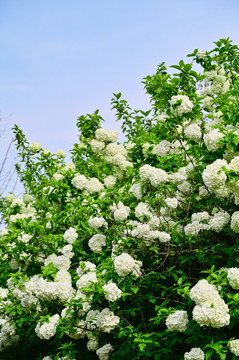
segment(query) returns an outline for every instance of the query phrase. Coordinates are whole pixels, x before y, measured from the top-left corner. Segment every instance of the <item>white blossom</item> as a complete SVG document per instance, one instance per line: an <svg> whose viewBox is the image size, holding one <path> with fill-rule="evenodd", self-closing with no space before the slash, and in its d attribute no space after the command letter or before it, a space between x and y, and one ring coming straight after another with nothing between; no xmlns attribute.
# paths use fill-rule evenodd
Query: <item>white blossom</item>
<svg viewBox="0 0 239 360"><path fill-rule="evenodd" d="M54 315L49 318L49 322L43 322L41 325L41 322L38 322L36 327L35 330L35 331L37 335L40 339L48 340L55 335L57 326L59 324L59 320L60 318L58 314Z"/></svg>
<svg viewBox="0 0 239 360"><path fill-rule="evenodd" d="M56 155L60 160L62 158L63 160L66 156L66 154L63 150L59 149L60 150L57 150Z"/></svg>
<svg viewBox="0 0 239 360"><path fill-rule="evenodd" d="M233 289L238 290L239 288L239 268L229 268L227 271L227 278L229 282L229 283L232 287Z"/></svg>
<svg viewBox="0 0 239 360"><path fill-rule="evenodd" d="M193 348L189 351L191 352L186 352L184 355L184 360L204 360L205 356L204 357L204 352L199 348Z"/></svg>
<svg viewBox="0 0 239 360"><path fill-rule="evenodd" d="M38 142L34 142L29 145L29 149L34 153L35 153L39 152L41 148L41 144Z"/></svg>
<svg viewBox="0 0 239 360"><path fill-rule="evenodd" d="M169 315L166 320L166 324L167 328L171 331L176 331L183 332L186 330L188 322L188 319L187 312L183 310L178 310L171 314Z"/></svg>
<svg viewBox="0 0 239 360"><path fill-rule="evenodd" d="M101 234L97 234L93 236L92 236L88 243L88 245L93 252L97 253L101 253L102 251L102 247L106 245L106 239L105 235Z"/></svg>
<svg viewBox="0 0 239 360"><path fill-rule="evenodd" d="M109 333L112 330L119 324L120 319L119 317L114 315L114 313L107 308L106 308L102 310L98 316L96 323L98 327L101 331Z"/></svg>
<svg viewBox="0 0 239 360"><path fill-rule="evenodd" d="M187 95L175 95L177 96L172 96L171 100L169 101L171 105L171 106L177 103L179 101L177 100L182 100L181 104L175 107L174 112L176 116L180 116L184 114L185 113L191 112L193 107L193 103L192 103Z"/></svg>
<svg viewBox="0 0 239 360"><path fill-rule="evenodd" d="M96 130L95 135L96 139L100 141L108 142L112 142L113 143L117 141L118 137L118 131L116 130L108 130L101 128L100 128Z"/></svg>
<svg viewBox="0 0 239 360"><path fill-rule="evenodd" d="M237 356L239 356L239 339L234 339L236 340L230 340L228 344L229 346L229 348L231 352L232 353Z"/></svg>
<svg viewBox="0 0 239 360"><path fill-rule="evenodd" d="M71 227L67 230L66 230L63 236L66 241L70 244L74 243L78 237L78 235L76 229L72 227Z"/></svg>
<svg viewBox="0 0 239 360"><path fill-rule="evenodd" d="M108 301L113 302L120 298L121 298L122 291L120 290L116 284L111 281L108 281L108 283L102 287L104 291L105 295L105 297Z"/></svg>
<svg viewBox="0 0 239 360"><path fill-rule="evenodd" d="M134 260L130 255L126 253L122 253L121 255L115 257L114 262L114 266L115 270L119 276L124 277L131 273L132 273L137 277L139 277L141 275L140 268L142 265L142 263L143 262Z"/></svg>
<svg viewBox="0 0 239 360"><path fill-rule="evenodd" d="M107 344L103 346L96 351L96 353L99 357L99 360L107 360L109 359L109 355L113 350L113 348L111 344Z"/></svg>

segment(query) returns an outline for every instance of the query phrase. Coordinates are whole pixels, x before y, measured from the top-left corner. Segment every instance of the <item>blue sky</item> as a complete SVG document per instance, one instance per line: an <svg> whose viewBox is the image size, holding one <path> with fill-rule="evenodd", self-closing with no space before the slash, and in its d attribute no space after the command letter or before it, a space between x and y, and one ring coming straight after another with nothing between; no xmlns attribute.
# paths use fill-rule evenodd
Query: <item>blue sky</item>
<svg viewBox="0 0 239 360"><path fill-rule="evenodd" d="M55 152L59 149L69 150L77 138L76 120L79 115L93 112L97 108L106 120L104 127L110 129L119 129L120 123L115 123L114 112L110 110L110 102L113 92L122 92L124 98L128 100L133 108L145 109L149 107L141 81L144 76L154 73L158 64L165 61L168 66L177 63L196 48L208 50L213 47L213 42L221 38L230 37L235 44L239 44L239 31L238 18L239 2L235 0L161 0L100 0L43 0L39 1L25 0L0 0L0 113L3 126L8 127L1 144L7 143L11 135L10 129L15 122L20 126L30 142L39 141L43 147Z"/></svg>

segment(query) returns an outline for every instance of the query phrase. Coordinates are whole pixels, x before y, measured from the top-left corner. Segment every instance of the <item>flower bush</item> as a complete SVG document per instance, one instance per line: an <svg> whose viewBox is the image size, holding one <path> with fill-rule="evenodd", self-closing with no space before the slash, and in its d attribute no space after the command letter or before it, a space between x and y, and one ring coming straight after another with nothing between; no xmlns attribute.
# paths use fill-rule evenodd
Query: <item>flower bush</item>
<svg viewBox="0 0 239 360"><path fill-rule="evenodd" d="M192 62L172 66L176 73L169 74L163 62L159 65L155 74L144 79L145 88L151 99L151 111L132 110L120 94L114 94L112 105L126 138L123 144L117 142L117 131L101 128L103 120L98 111L78 118L79 140L71 150L72 162L66 164L63 149L54 154L43 149L39 143L30 144L18 126L13 127L19 159L16 168L26 190L21 200L13 194L1 199L1 210L5 225L0 234L1 277L0 282L0 359L73 360L87 359L114 360L126 359L181 360L236 359L239 353L238 337L239 315L239 208L239 49L228 39L220 39L211 51L195 51L188 55ZM193 63L201 67L201 73L194 70Z"/></svg>

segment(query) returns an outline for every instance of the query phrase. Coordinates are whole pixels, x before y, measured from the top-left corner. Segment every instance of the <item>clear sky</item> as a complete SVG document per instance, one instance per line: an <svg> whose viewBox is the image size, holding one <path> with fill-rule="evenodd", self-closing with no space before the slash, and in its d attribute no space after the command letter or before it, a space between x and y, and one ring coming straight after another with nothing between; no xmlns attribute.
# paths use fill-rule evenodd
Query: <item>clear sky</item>
<svg viewBox="0 0 239 360"><path fill-rule="evenodd" d="M68 150L77 139L76 119L79 115L93 112L97 108L106 120L104 127L110 129L120 128L119 123L115 123L114 112L110 110L110 102L113 92L122 92L124 98L128 100L133 108L145 109L149 107L141 81L147 74L153 74L158 64L165 61L168 66L177 63L196 48L207 51L213 47L213 42L221 38L230 37L235 44L239 44L239 0L67 0L43 0L39 1L29 0L0 0L0 113L2 120L9 130L5 133L2 145L10 139L10 129L14 123L18 124L31 142L38 141L43 147L55 152L59 149Z"/></svg>

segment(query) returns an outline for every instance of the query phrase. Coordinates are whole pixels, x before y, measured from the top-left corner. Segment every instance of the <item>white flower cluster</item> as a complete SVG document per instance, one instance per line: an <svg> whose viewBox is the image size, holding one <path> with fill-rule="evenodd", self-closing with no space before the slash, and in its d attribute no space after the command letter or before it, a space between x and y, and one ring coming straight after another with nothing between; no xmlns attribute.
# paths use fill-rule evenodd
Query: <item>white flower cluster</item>
<svg viewBox="0 0 239 360"><path fill-rule="evenodd" d="M86 287L90 287L92 283L97 283L98 281L96 274L96 272L92 271L91 271L84 274L82 275L76 283L77 288L82 290L83 291L81 288Z"/></svg>
<svg viewBox="0 0 239 360"><path fill-rule="evenodd" d="M237 211L233 213L231 219L231 228L235 233L239 233L239 211Z"/></svg>
<svg viewBox="0 0 239 360"><path fill-rule="evenodd" d="M203 138L206 146L208 150L213 152L214 151L218 150L219 148L223 146L223 143L220 143L220 140L224 138L224 134L221 133L219 129L213 129L206 134L205 134Z"/></svg>
<svg viewBox="0 0 239 360"><path fill-rule="evenodd" d="M58 326L60 317L59 316L57 313L49 318L49 322L43 322L41 325L41 322L38 322L36 327L35 330L35 331L37 335L40 339L48 340L49 339L55 335L57 326Z"/></svg>
<svg viewBox="0 0 239 360"><path fill-rule="evenodd" d="M166 324L167 328L171 331L177 331L182 332L186 331L187 326L188 322L188 316L186 311L182 310L178 310L171 314L169 315L166 320Z"/></svg>
<svg viewBox="0 0 239 360"><path fill-rule="evenodd" d="M41 148L41 144L37 142L34 142L29 145L29 149L34 153L35 153L39 152Z"/></svg>
<svg viewBox="0 0 239 360"><path fill-rule="evenodd" d="M23 194L23 200L25 204L28 204L34 201L34 197L32 195L28 194Z"/></svg>
<svg viewBox="0 0 239 360"><path fill-rule="evenodd" d="M94 336L93 333L88 331L86 334L86 337L87 335L89 341L87 343L87 349L90 351L96 351L99 347L98 340L98 336Z"/></svg>
<svg viewBox="0 0 239 360"><path fill-rule="evenodd" d="M17 343L19 339L19 337L16 333L16 331L15 327L10 321L8 318L4 319L1 318L0 321L0 325L2 325L0 333L0 351L1 351L5 348Z"/></svg>
<svg viewBox="0 0 239 360"><path fill-rule="evenodd" d="M22 232L23 233L19 233L18 237L18 241L20 241L24 243L29 243L30 239L31 241L32 235L26 234Z"/></svg>
<svg viewBox="0 0 239 360"><path fill-rule="evenodd" d="M95 140L97 139L92 139L92 141L91 139L89 143L91 146L91 148L94 153L98 153L100 154L105 147L105 143L101 141Z"/></svg>
<svg viewBox="0 0 239 360"><path fill-rule="evenodd" d="M114 211L114 219L117 221L125 221L129 215L130 211L130 208L128 206L124 206L124 204L120 201L117 205L115 204L112 206L110 206L110 209L113 213Z"/></svg>
<svg viewBox="0 0 239 360"><path fill-rule="evenodd" d="M161 157L165 157L171 154L173 150L173 146L172 145L169 141L165 140L162 140L159 144L155 145L153 150L152 153L157 155Z"/></svg>
<svg viewBox="0 0 239 360"><path fill-rule="evenodd" d="M193 107L193 104L190 100L188 96L184 95L175 95L177 96L172 96L171 100L169 101L171 105L171 106L175 104L180 100L182 100L180 105L179 105L175 108L174 112L176 116L180 116L184 114L185 113L191 112Z"/></svg>
<svg viewBox="0 0 239 360"><path fill-rule="evenodd" d="M211 230L217 232L218 232L222 231L225 226L229 223L230 219L230 215L224 211L220 211L216 210L216 211L211 217L206 211L192 214L191 220L193 222L185 226L184 230L185 234L189 236L192 235L197 235L200 231L205 230Z"/></svg>
<svg viewBox="0 0 239 360"><path fill-rule="evenodd" d="M239 356L239 339L234 339L236 340L230 340L228 344L229 346L229 348L231 352L232 353L237 356Z"/></svg>
<svg viewBox="0 0 239 360"><path fill-rule="evenodd" d="M79 190L85 190L87 193L91 194L99 192L104 189L104 185L96 178L90 178L89 180L83 175L78 174L73 178L71 182L73 186L77 188Z"/></svg>
<svg viewBox="0 0 239 360"><path fill-rule="evenodd" d="M135 217L139 218L146 215L147 216L152 217L152 212L151 212L148 204L146 203L140 202L135 208Z"/></svg>
<svg viewBox="0 0 239 360"><path fill-rule="evenodd" d="M199 348L193 348L189 351L191 352L186 352L184 355L184 360L204 360L205 356L203 351Z"/></svg>
<svg viewBox="0 0 239 360"><path fill-rule="evenodd" d="M108 301L113 302L120 298L121 298L122 291L120 290L116 284L111 281L108 281L108 283L102 287L104 291L105 295L105 297Z"/></svg>
<svg viewBox="0 0 239 360"><path fill-rule="evenodd" d="M218 159L211 164L206 166L206 169L203 171L202 176L203 180L205 184L209 189L213 189L218 188L225 184L227 177L225 173L221 168L224 166L227 166L227 160Z"/></svg>
<svg viewBox="0 0 239 360"><path fill-rule="evenodd" d="M88 245L93 252L97 253L101 253L102 251L102 247L106 245L106 236L102 234L96 234L91 237L88 243Z"/></svg>
<svg viewBox="0 0 239 360"><path fill-rule="evenodd" d="M199 142L202 136L202 132L200 126L194 123L185 127L184 132L185 137L191 140L194 140L195 142Z"/></svg>
<svg viewBox="0 0 239 360"><path fill-rule="evenodd" d="M97 318L96 323L97 326L100 330L101 331L109 333L111 331L119 324L120 320L120 318L119 317L114 315L114 313L107 308L104 308L99 314Z"/></svg>
<svg viewBox="0 0 239 360"><path fill-rule="evenodd" d="M206 55L206 51L202 50L199 50L196 55L197 58L200 59L204 58Z"/></svg>
<svg viewBox="0 0 239 360"><path fill-rule="evenodd" d="M7 296L9 292L9 290L5 288L0 287L0 298L1 300L7 297Z"/></svg>
<svg viewBox="0 0 239 360"><path fill-rule="evenodd" d="M44 261L44 266L48 266L51 262L57 269L62 270L67 270L69 269L71 264L70 257L65 255L62 255L58 256L55 254L50 254Z"/></svg>
<svg viewBox="0 0 239 360"><path fill-rule="evenodd" d="M109 355L113 350L113 348L111 344L107 344L103 346L96 351L96 353L99 357L99 360L107 360L109 359Z"/></svg>
<svg viewBox="0 0 239 360"><path fill-rule="evenodd" d="M104 184L106 188L110 189L114 188L115 184L116 184L117 178L115 176L111 175L110 175L105 178L104 179Z"/></svg>
<svg viewBox="0 0 239 360"><path fill-rule="evenodd" d="M173 210L177 208L178 204L178 202L177 198L166 198L165 201L166 205L171 209Z"/></svg>
<svg viewBox="0 0 239 360"><path fill-rule="evenodd" d="M58 173L54 173L52 177L53 177L54 180L58 181L64 178L64 176L62 174Z"/></svg>
<svg viewBox="0 0 239 360"><path fill-rule="evenodd" d="M56 275L54 282L47 281L42 277L38 275L34 275L29 281L25 282L26 295L32 294L36 295L39 299L50 301L54 300L59 299L59 301L63 303L69 299L73 295L74 289L72 288L71 277L69 273L65 270L60 270Z"/></svg>
<svg viewBox="0 0 239 360"><path fill-rule="evenodd" d="M133 163L128 160L127 159L127 151L123 145L121 144L108 144L104 150L103 157L105 161L112 165L114 165L116 173L119 177L121 177L120 172L123 171L123 172L127 170L126 168L129 167L133 167Z"/></svg>
<svg viewBox="0 0 239 360"><path fill-rule="evenodd" d="M215 216L210 217L210 219L208 223L209 228L214 231L216 232L220 232L225 226L226 225L229 223L230 219L230 215L226 212L222 211L218 211L218 212L213 215Z"/></svg>
<svg viewBox="0 0 239 360"><path fill-rule="evenodd" d="M145 165L143 165L140 169L140 177L141 181L146 182L148 179L153 187L157 187L162 184L168 181L168 176L167 172L161 169L153 167L147 164Z"/></svg>
<svg viewBox="0 0 239 360"><path fill-rule="evenodd" d="M142 183L137 183L133 184L129 190L129 192L133 194L138 200L142 198L143 194L142 193Z"/></svg>
<svg viewBox="0 0 239 360"><path fill-rule="evenodd" d="M223 299L220 296L214 285L209 284L207 280L203 279L204 280L199 280L197 284L190 290L190 298L195 301L196 305L193 310L193 319L198 322L200 326L211 326L215 328L219 328L229 324L230 320L229 310Z"/></svg>
<svg viewBox="0 0 239 360"><path fill-rule="evenodd" d="M95 131L95 136L97 140L104 142L111 142L113 143L117 141L118 137L118 131L116 130L108 130L101 128L100 128Z"/></svg>
<svg viewBox="0 0 239 360"><path fill-rule="evenodd" d="M56 156L60 159L64 159L66 157L66 153L61 149L59 149L58 151L57 149Z"/></svg>
<svg viewBox="0 0 239 360"><path fill-rule="evenodd" d="M220 94L223 95L229 90L230 83L225 73L224 69L220 68L216 69L218 70L214 70L206 72L205 73L206 77L204 81L206 88L207 89L203 91L209 95L215 94L216 95Z"/></svg>
<svg viewBox="0 0 239 360"><path fill-rule="evenodd" d="M238 290L239 288L239 268L231 268L227 269L227 278L229 282L229 283L232 287L233 289Z"/></svg>
<svg viewBox="0 0 239 360"><path fill-rule="evenodd" d="M134 260L130 255L126 253L122 253L121 255L115 257L114 262L114 267L116 272L120 277L124 277L131 273L135 276L137 277L141 276L140 266L141 267L142 266L142 262L140 261Z"/></svg>
<svg viewBox="0 0 239 360"><path fill-rule="evenodd" d="M73 244L78 237L78 235L76 229L72 227L71 227L67 230L66 230L63 236L64 238L67 242L67 243L72 244Z"/></svg>
<svg viewBox="0 0 239 360"><path fill-rule="evenodd" d="M89 226L92 226L96 231L100 230L100 228L108 229L108 224L104 218L102 217L93 217L95 218L90 217L90 219L88 221Z"/></svg>
<svg viewBox="0 0 239 360"><path fill-rule="evenodd" d="M96 265L92 263L89 261L80 261L79 266L76 270L76 274L77 272L78 276L81 276L86 273L90 271L93 271L93 273L96 269Z"/></svg>

